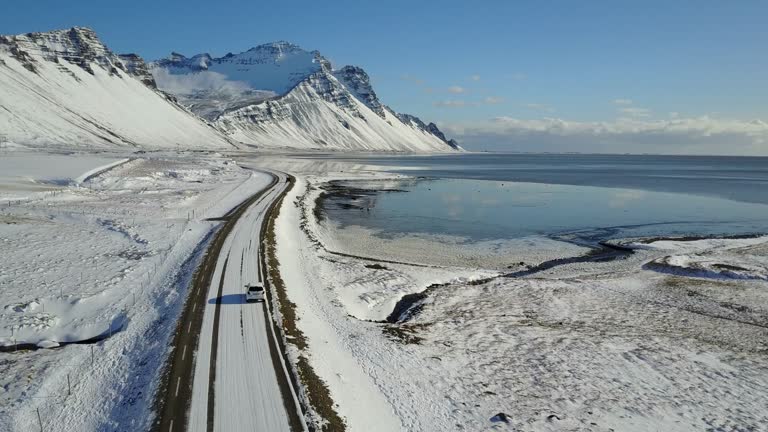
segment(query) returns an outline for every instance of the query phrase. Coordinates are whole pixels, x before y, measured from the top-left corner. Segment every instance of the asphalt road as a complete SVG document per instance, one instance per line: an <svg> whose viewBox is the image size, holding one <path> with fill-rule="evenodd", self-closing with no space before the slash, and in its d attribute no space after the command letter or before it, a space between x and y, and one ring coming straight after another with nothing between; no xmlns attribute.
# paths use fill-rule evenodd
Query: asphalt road
<svg viewBox="0 0 768 432"><path fill-rule="evenodd" d="M175 336L174 348L158 398L159 415L154 430L165 432L182 431L208 432L217 431L302 431L305 426L277 347L267 303L245 303L244 286L261 280L262 274L259 264L261 226L270 207L286 188L286 177L275 173L273 182L264 190L252 196L223 219L224 224L216 234L197 272Z"/></svg>

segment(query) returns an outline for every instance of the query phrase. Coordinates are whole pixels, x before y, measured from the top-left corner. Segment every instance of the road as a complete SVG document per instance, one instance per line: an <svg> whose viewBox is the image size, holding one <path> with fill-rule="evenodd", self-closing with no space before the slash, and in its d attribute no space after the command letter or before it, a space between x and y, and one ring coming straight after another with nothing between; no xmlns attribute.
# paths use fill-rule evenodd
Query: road
<svg viewBox="0 0 768 432"><path fill-rule="evenodd" d="M291 388L275 339L267 303L245 303L244 286L261 280L262 272L259 265L260 237L261 227L269 208L287 186L285 176L275 172L273 184L249 199L223 219L224 225L214 239L198 272L176 336L176 346L159 396L160 414L155 429L159 431L227 432L232 431L295 431L305 429L300 408Z"/></svg>

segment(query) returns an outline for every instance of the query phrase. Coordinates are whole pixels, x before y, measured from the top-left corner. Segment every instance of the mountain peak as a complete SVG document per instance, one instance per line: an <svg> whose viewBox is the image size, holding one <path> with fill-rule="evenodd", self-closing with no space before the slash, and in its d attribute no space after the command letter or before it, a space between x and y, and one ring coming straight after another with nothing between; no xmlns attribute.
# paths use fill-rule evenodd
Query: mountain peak
<svg viewBox="0 0 768 432"><path fill-rule="evenodd" d="M105 52L109 52L105 45L100 41L95 31L87 27L76 26L66 29L62 29L45 32L33 32L16 35L1 36L6 43L11 43L11 41L37 52L45 52L54 54L72 52L88 48L98 51Z"/></svg>
<svg viewBox="0 0 768 432"><path fill-rule="evenodd" d="M267 43L258 45L248 50L249 51L273 50L293 52L291 51L306 51L299 46L299 45L283 40Z"/></svg>
<svg viewBox="0 0 768 432"><path fill-rule="evenodd" d="M399 147L398 140L402 140L404 148L441 148L447 144L449 148L457 148L434 124L426 124L414 116L401 116L381 103L371 84L369 75L360 67L348 65L334 71L330 62L317 51L308 51L293 43L285 41L277 41L259 45L238 54L229 53L223 57L212 58L207 54L200 54L190 58L175 53L150 65L159 89L172 93L199 115L217 124L228 133L248 135L268 126L287 122L299 130L314 130L315 145L343 139L341 135L352 134L347 143L354 141L363 148L380 145ZM302 125L310 116L309 111L319 116L316 124ZM374 140L380 140L378 144L365 142L365 133ZM339 125L344 129L331 133ZM314 110L324 111L323 115L316 114Z"/></svg>
<svg viewBox="0 0 768 432"><path fill-rule="evenodd" d="M285 41L277 41L269 43L263 44L254 47L241 54L235 56L252 58L255 56L262 61L269 62L279 63L287 59L299 56L300 57L306 56L314 54L305 50L298 45Z"/></svg>
<svg viewBox="0 0 768 432"><path fill-rule="evenodd" d="M71 34L76 34L92 36L96 37L96 33L92 28L83 26L74 26L70 28L65 30L59 30L63 32L65 31L70 33Z"/></svg>
<svg viewBox="0 0 768 432"><path fill-rule="evenodd" d="M239 54L230 53L220 58L213 58L208 54L199 54L189 58L177 53L172 53L169 57L153 62L150 66L153 70L164 69L167 75L162 77L164 82L158 82L162 89L163 84L173 82L173 86L177 87L177 77L191 73L212 72L211 80L218 80L222 75L227 77L229 87L241 87L245 85L254 91L267 91L278 95L284 94L309 75L325 68L330 68L329 63L319 53L306 51L297 45L286 41L278 41L259 45Z"/></svg>
<svg viewBox="0 0 768 432"><path fill-rule="evenodd" d="M372 110L381 117L385 118L384 109L371 85L369 76L361 67L348 65L333 72L334 76L348 88L356 98L368 106Z"/></svg>
<svg viewBox="0 0 768 432"><path fill-rule="evenodd" d="M10 36L0 36L0 45L7 46L13 57L20 61L26 69L35 72L37 60L57 62L63 60L76 65L93 74L92 64L94 63L113 74L117 73L117 69L123 68L119 58L104 45L92 29L85 27L71 27L73 28L43 32L36 32Z"/></svg>

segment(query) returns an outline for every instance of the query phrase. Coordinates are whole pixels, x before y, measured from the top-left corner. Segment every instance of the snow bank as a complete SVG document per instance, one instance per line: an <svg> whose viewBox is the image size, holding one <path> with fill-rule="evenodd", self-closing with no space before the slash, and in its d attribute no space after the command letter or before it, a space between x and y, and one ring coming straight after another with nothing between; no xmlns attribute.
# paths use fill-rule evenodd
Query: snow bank
<svg viewBox="0 0 768 432"><path fill-rule="evenodd" d="M104 172L110 169L130 161L130 158L124 158L92 169L82 174L75 179L74 178L74 183L79 184L83 183L91 178Z"/></svg>
<svg viewBox="0 0 768 432"><path fill-rule="evenodd" d="M687 242L673 241L659 241L648 244L648 248L664 251L685 252L657 258L647 263L645 268L664 273L705 278L724 279L743 279L768 280L768 236L742 239L707 239Z"/></svg>

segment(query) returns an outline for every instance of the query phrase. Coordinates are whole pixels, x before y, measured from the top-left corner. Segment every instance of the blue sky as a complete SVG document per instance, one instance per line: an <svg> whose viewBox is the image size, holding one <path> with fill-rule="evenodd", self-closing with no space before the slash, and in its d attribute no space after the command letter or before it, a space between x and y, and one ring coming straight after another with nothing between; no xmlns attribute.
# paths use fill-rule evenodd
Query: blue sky
<svg viewBox="0 0 768 432"><path fill-rule="evenodd" d="M189 55L205 51L215 55L242 51L258 44L276 40L289 40L309 49L318 49L337 66L354 63L367 69L382 100L399 111L410 112L440 123L456 134L467 134L467 128L498 136L498 119L511 119L528 129L541 126L523 122L554 118L581 125L628 120L645 123L673 119L724 119L730 121L768 120L768 2L762 1L607 1L603 2L543 1L424 2L391 0L383 2L337 1L244 2L224 1L152 1L108 2L85 0L70 2L45 0L18 3L0 13L0 33L11 34L83 25L94 28L115 52L136 52L150 60L164 56L173 50ZM481 126L496 121L492 127Z"/></svg>

